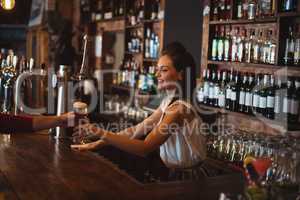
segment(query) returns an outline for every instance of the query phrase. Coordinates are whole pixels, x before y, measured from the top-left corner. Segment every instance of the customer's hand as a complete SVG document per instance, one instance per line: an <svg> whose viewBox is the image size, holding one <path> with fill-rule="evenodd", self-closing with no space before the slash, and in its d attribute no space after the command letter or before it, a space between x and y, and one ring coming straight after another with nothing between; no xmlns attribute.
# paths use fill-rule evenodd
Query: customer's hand
<svg viewBox="0 0 300 200"><path fill-rule="evenodd" d="M58 116L61 123L61 126L64 127L72 127L76 124L74 123L75 119L75 115L74 112L67 112L69 113L65 113L59 116Z"/></svg>

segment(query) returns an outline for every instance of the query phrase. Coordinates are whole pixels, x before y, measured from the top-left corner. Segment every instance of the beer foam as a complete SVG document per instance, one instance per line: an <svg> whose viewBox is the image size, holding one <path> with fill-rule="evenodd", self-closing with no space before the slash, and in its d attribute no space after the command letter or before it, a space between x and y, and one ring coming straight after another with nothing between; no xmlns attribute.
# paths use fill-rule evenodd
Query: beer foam
<svg viewBox="0 0 300 200"><path fill-rule="evenodd" d="M77 101L79 102L74 102L73 104L73 108L78 109L83 109L87 108L87 104L83 102L81 102Z"/></svg>

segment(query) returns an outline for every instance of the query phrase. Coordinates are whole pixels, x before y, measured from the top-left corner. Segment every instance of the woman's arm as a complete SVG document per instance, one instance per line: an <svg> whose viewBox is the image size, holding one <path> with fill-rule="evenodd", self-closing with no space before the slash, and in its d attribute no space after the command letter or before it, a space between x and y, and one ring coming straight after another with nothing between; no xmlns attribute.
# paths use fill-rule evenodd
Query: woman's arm
<svg viewBox="0 0 300 200"><path fill-rule="evenodd" d="M162 144L166 141L172 132L177 130L184 122L185 117L185 113L183 112L184 106L179 104L170 108L168 108L166 114L160 124L153 129L144 141L135 139L131 139L125 136L112 133L112 132L102 130L95 127L93 131L101 137L107 143L125 151L133 154L141 156L145 156L149 153L155 150Z"/></svg>
<svg viewBox="0 0 300 200"><path fill-rule="evenodd" d="M72 122L74 120L75 116L73 112L69 112L59 116L33 116L32 119L32 130L35 131L51 128L58 126L66 127L70 125L68 122Z"/></svg>

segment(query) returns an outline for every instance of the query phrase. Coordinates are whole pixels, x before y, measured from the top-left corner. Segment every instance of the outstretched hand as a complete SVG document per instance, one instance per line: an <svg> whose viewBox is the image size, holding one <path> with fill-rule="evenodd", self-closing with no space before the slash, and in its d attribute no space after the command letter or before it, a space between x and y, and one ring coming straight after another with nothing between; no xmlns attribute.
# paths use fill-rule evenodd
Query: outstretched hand
<svg viewBox="0 0 300 200"><path fill-rule="evenodd" d="M93 142L84 144L77 144L71 145L71 147L73 150L84 151L88 151L95 150L97 149L99 145L99 141L95 141L97 142Z"/></svg>

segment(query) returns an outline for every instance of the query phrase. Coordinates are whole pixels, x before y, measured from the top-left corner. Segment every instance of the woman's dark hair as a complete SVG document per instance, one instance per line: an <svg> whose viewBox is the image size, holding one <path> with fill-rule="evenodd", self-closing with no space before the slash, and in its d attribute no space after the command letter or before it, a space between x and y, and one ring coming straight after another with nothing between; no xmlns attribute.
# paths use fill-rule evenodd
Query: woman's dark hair
<svg viewBox="0 0 300 200"><path fill-rule="evenodd" d="M192 102L192 97L194 90L196 86L196 69L195 62L193 57L180 42L172 42L167 45L162 51L160 56L167 56L171 59L174 66L177 72L182 72L183 78L180 84L182 88L183 98L188 101Z"/></svg>

